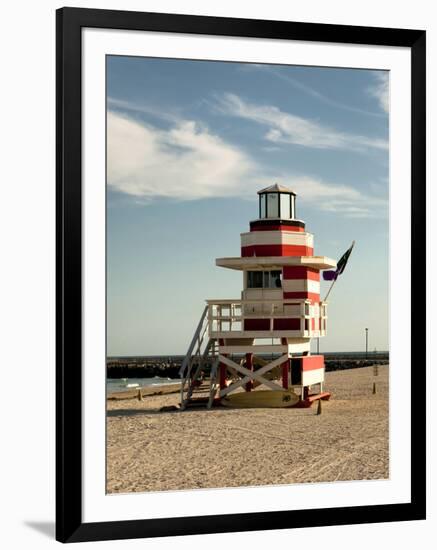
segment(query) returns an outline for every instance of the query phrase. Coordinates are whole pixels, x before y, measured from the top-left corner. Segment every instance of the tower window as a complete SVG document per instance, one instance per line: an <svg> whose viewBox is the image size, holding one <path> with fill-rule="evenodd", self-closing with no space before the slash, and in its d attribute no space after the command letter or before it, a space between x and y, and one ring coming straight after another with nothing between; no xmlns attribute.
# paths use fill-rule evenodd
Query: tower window
<svg viewBox="0 0 437 550"><path fill-rule="evenodd" d="M277 193L269 193L266 195L267 203L267 218L278 218L279 216L279 194Z"/></svg>
<svg viewBox="0 0 437 550"><path fill-rule="evenodd" d="M291 201L290 199L291 195L282 193L280 195L280 215L281 219L289 219L293 216L290 215L290 211Z"/></svg>
<svg viewBox="0 0 437 550"><path fill-rule="evenodd" d="M259 198L260 202L260 208L259 217L262 218L266 218L266 195L264 194L260 194Z"/></svg>
<svg viewBox="0 0 437 550"><path fill-rule="evenodd" d="M282 287L281 277L282 279L282 273L279 269L274 271L247 271L247 288L254 288L275 289Z"/></svg>
<svg viewBox="0 0 437 550"><path fill-rule="evenodd" d="M261 271L249 271L247 275L248 275L247 282L247 287L250 288L263 288L263 272Z"/></svg>

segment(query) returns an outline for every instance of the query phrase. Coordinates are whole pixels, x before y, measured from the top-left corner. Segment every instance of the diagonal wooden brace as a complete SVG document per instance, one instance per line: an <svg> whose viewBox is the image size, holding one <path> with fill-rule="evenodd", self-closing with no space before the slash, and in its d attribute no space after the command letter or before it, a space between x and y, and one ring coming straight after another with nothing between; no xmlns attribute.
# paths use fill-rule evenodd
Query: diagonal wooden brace
<svg viewBox="0 0 437 550"><path fill-rule="evenodd" d="M219 361L244 375L244 377L236 382L225 388L220 391L219 396L222 397L227 394L244 385L250 380L254 380L255 379L274 390L283 390L282 386L270 380L265 379L262 375L288 360L288 353L265 365L257 371L251 371L229 359L219 354Z"/></svg>

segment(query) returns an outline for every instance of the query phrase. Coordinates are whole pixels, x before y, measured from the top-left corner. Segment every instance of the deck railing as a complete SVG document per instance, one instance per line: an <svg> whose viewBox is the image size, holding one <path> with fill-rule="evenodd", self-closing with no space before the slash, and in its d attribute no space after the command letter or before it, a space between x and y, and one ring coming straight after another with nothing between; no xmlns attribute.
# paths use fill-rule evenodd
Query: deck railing
<svg viewBox="0 0 437 550"><path fill-rule="evenodd" d="M327 325L327 302L314 302L306 299L294 300L270 300L208 300L208 321L210 337L220 338L233 337L260 337L278 336L282 335L293 337L319 337L326 335ZM245 321L252 321L252 323L245 323Z"/></svg>

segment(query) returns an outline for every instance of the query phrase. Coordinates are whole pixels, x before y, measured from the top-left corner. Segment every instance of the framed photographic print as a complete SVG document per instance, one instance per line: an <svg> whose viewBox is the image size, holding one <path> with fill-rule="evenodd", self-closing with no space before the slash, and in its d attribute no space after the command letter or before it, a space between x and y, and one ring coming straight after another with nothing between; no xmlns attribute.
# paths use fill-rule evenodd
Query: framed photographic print
<svg viewBox="0 0 437 550"><path fill-rule="evenodd" d="M57 539L66 542L425 519L425 31L66 8L57 11Z"/></svg>

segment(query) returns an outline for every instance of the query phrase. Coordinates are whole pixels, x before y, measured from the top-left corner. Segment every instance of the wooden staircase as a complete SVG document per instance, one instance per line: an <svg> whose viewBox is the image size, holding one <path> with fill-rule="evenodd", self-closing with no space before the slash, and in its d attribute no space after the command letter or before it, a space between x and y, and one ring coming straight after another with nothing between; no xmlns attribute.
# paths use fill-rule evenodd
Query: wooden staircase
<svg viewBox="0 0 437 550"><path fill-rule="evenodd" d="M194 335L180 369L179 374L181 378L181 400L180 402L181 410L195 406L205 406L211 409L218 387L218 351L217 340L214 338L209 338L209 331L208 306L205 306ZM205 383L201 376L207 363L211 365L209 385Z"/></svg>

